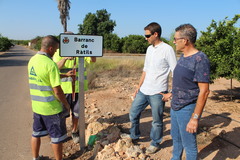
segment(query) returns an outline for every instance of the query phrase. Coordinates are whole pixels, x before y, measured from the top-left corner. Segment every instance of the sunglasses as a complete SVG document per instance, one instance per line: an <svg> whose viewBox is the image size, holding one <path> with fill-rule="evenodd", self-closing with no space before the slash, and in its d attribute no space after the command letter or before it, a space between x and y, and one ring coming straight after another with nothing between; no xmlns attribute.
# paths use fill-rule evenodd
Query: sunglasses
<svg viewBox="0 0 240 160"><path fill-rule="evenodd" d="M149 38L153 35L151 34L147 35L144 36L147 38Z"/></svg>

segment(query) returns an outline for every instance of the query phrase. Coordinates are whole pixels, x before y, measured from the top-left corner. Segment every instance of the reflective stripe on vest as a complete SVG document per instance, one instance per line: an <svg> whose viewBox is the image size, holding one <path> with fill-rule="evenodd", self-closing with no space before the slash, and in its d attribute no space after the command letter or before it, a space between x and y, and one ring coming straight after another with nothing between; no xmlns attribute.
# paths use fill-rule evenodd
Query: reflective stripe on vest
<svg viewBox="0 0 240 160"><path fill-rule="evenodd" d="M46 102L50 102L55 100L55 97L53 96L44 97L33 95L31 95L31 99L35 101Z"/></svg>
<svg viewBox="0 0 240 160"><path fill-rule="evenodd" d="M60 69L61 74L62 73L66 73L72 70L72 68L66 68L64 69ZM85 73L86 69L84 66L84 71ZM78 68L76 68L76 72L78 72Z"/></svg>
<svg viewBox="0 0 240 160"><path fill-rule="evenodd" d="M30 89L34 89L42 91L52 91L52 87L48 86L40 86L36 84L30 84L29 83Z"/></svg>

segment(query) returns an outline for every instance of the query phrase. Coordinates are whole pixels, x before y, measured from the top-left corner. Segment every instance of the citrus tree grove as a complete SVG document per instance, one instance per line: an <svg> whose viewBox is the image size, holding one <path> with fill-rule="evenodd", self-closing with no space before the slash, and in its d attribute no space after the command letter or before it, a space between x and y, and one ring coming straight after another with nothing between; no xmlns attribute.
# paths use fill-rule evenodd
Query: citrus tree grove
<svg viewBox="0 0 240 160"><path fill-rule="evenodd" d="M206 53L210 60L211 66L211 79L212 81L217 78L223 77L229 79L236 79L240 82L240 28L235 26L238 25L239 27L238 19L239 21L240 15L235 15L233 19L229 20L228 17L221 21L217 22L213 20L212 21L212 22L205 32L200 32L202 33L201 37L197 40L196 44L198 49Z"/></svg>

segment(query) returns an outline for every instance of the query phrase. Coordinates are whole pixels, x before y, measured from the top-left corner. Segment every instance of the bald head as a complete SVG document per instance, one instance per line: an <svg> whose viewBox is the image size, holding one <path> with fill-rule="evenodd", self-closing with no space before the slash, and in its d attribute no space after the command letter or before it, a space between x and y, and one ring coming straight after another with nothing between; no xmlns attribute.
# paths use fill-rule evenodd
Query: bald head
<svg viewBox="0 0 240 160"><path fill-rule="evenodd" d="M45 37L42 39L41 48L40 52L41 51L47 53L48 55L52 57L58 48L59 46L59 41L55 36L49 35Z"/></svg>
<svg viewBox="0 0 240 160"><path fill-rule="evenodd" d="M50 48L48 47L57 47L55 46L59 45L59 40L55 37L51 35L47 35L49 36L46 36L42 39L41 48L42 49L46 50Z"/></svg>

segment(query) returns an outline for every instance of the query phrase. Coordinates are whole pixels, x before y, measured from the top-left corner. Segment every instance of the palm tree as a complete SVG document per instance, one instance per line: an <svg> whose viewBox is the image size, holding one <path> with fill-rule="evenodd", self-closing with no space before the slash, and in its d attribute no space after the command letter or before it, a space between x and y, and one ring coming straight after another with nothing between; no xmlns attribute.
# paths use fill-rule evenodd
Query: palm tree
<svg viewBox="0 0 240 160"><path fill-rule="evenodd" d="M67 32L67 20L71 19L70 18L69 16L70 4L71 3L70 0L58 0L58 9L60 13L61 24L63 25L64 31L65 32Z"/></svg>

